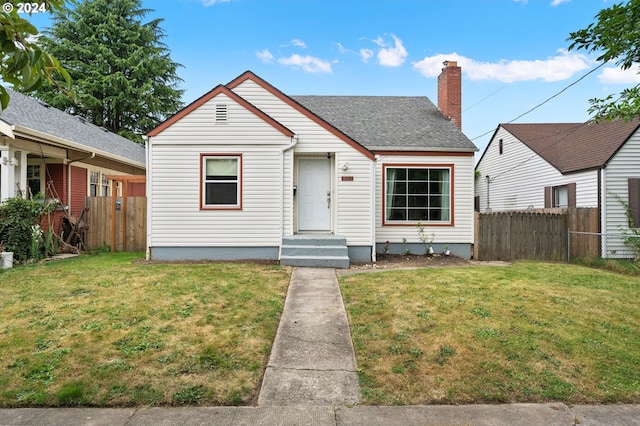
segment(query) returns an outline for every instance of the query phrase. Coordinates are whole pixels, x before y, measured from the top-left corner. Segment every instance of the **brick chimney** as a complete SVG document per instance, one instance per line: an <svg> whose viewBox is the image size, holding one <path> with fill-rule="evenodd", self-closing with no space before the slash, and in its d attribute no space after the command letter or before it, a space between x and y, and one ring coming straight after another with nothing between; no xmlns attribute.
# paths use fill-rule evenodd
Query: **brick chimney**
<svg viewBox="0 0 640 426"><path fill-rule="evenodd" d="M444 61L444 66L441 73L438 77L438 107L443 113L447 117L452 120L455 125L460 129L462 128L461 103L461 68L457 66L457 62L453 61Z"/></svg>

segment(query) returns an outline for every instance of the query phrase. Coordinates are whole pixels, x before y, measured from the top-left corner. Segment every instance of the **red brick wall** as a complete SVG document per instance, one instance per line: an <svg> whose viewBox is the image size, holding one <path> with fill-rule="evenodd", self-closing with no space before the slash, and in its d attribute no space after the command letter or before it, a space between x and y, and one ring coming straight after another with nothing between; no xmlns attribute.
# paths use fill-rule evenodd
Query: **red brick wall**
<svg viewBox="0 0 640 426"><path fill-rule="evenodd" d="M449 61L442 70L438 78L438 106L445 116L449 117L456 126L460 129L462 128L461 103L461 68L457 66L457 62Z"/></svg>

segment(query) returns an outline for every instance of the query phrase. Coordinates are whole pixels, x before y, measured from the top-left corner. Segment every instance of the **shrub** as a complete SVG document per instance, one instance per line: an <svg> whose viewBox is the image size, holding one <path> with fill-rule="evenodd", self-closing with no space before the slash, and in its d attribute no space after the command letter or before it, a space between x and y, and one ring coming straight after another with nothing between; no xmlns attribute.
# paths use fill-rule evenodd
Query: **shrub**
<svg viewBox="0 0 640 426"><path fill-rule="evenodd" d="M0 206L0 243L4 248L5 251L13 252L15 261L19 262L23 262L30 258L32 243L33 228L39 225L39 221L43 214L47 213L49 207L37 200L29 200L19 197L6 199Z"/></svg>

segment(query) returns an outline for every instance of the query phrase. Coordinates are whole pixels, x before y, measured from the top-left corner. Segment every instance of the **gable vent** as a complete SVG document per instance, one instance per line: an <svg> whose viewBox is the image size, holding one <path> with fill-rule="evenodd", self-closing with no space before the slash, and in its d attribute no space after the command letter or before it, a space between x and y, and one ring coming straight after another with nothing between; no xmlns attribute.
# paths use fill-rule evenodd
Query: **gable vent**
<svg viewBox="0 0 640 426"><path fill-rule="evenodd" d="M215 124L227 124L228 122L228 105L226 104L216 104L215 109Z"/></svg>

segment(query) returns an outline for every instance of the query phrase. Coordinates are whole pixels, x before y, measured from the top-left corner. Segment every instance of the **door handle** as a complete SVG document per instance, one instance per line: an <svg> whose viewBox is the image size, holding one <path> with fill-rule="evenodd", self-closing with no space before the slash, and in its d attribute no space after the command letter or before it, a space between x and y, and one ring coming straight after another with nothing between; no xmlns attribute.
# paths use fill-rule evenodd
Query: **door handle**
<svg viewBox="0 0 640 426"><path fill-rule="evenodd" d="M330 209L331 205L331 191L327 191L327 208Z"/></svg>

